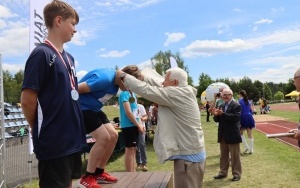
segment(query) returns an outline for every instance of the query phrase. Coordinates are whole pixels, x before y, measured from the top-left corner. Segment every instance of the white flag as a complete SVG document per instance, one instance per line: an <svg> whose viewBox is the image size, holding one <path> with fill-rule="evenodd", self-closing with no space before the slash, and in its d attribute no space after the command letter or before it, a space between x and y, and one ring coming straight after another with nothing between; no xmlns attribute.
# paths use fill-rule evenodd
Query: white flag
<svg viewBox="0 0 300 188"><path fill-rule="evenodd" d="M170 56L170 60L171 68L179 67L178 66L178 65L174 57Z"/></svg>
<svg viewBox="0 0 300 188"><path fill-rule="evenodd" d="M47 4L52 0L30 0L30 36L29 34L30 40L30 52L40 43L44 42L44 41L47 36L47 30L44 23L43 12L43 10L46 4ZM29 130L29 154L33 154L33 144L31 136L31 130Z"/></svg>
<svg viewBox="0 0 300 188"><path fill-rule="evenodd" d="M52 1L50 0L30 0L30 45L30 52L40 43L44 42L44 40L47 36L47 31L46 27L44 23L43 12L43 10L46 4L47 4Z"/></svg>

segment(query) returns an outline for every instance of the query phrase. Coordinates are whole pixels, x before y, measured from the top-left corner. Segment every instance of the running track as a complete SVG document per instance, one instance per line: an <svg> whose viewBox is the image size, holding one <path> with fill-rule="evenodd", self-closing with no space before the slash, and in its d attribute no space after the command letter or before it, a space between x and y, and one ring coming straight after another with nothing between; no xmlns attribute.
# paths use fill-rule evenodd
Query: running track
<svg viewBox="0 0 300 188"><path fill-rule="evenodd" d="M290 122L282 120L277 120L277 121L259 122L256 123L256 130L265 134L286 133L291 129L296 129L298 126L298 124L293 122ZM278 138L275 138L275 140L276 139L294 147L298 148L298 144L297 140L294 139L289 137L282 137ZM271 138L269 139L274 139L274 138Z"/></svg>

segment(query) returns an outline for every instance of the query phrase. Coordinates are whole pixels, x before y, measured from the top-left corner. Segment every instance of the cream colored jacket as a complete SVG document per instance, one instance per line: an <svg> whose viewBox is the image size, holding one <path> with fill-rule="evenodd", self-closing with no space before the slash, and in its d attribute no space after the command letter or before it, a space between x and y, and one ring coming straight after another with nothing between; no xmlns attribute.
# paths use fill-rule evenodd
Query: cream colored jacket
<svg viewBox="0 0 300 188"><path fill-rule="evenodd" d="M144 81L140 81L129 75L127 75L125 79L125 87L130 90L148 100L159 104L158 111L158 120L154 140L154 149L159 159L160 163L164 163L168 158L174 155L184 155L195 154L205 150L203 130L201 126L200 113L195 95L194 88L190 86L182 87L176 87L172 86L168 87L160 87L161 83L158 82L150 76L144 75Z"/></svg>

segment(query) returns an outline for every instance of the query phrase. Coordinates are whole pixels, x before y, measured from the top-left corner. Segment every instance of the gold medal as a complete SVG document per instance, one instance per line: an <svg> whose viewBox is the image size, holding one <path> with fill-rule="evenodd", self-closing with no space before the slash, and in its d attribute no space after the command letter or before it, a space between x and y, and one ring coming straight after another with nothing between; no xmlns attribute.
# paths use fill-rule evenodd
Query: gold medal
<svg viewBox="0 0 300 188"><path fill-rule="evenodd" d="M135 99L132 95L129 99L130 104L131 103L134 103L135 101Z"/></svg>

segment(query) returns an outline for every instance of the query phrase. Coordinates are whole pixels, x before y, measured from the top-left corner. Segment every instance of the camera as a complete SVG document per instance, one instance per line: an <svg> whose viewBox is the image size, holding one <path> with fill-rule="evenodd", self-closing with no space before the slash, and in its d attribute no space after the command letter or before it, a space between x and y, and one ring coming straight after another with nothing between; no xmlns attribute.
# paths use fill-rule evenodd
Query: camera
<svg viewBox="0 0 300 188"><path fill-rule="evenodd" d="M220 97L221 95L220 91L219 93L216 94L217 97Z"/></svg>

